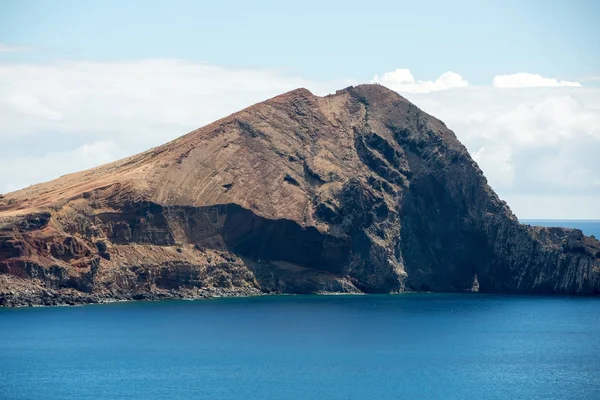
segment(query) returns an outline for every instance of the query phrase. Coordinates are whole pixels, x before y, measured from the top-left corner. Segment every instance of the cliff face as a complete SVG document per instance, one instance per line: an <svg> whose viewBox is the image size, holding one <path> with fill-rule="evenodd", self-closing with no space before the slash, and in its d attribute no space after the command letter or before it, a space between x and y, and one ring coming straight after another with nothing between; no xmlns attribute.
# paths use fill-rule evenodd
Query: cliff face
<svg viewBox="0 0 600 400"><path fill-rule="evenodd" d="M80 303L119 299L161 298L274 293L445 291L478 291L494 293L556 293L594 295L600 294L600 243L577 230L521 226L504 202L499 200L468 153L444 124L381 85L360 85L320 98L301 88L253 106L157 148L123 160L8 194L0 198L0 305Z"/></svg>

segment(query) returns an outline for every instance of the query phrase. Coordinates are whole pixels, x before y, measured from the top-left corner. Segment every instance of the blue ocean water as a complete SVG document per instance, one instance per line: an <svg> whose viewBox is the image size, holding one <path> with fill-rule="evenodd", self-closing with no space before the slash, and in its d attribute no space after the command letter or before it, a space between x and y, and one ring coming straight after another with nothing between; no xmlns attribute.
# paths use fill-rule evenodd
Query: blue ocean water
<svg viewBox="0 0 600 400"><path fill-rule="evenodd" d="M557 227L576 228L582 230L583 233L587 235L594 235L595 237L600 239L600 220L566 220L536 219L524 219L519 222L532 225L545 226Z"/></svg>
<svg viewBox="0 0 600 400"><path fill-rule="evenodd" d="M600 299L564 297L503 296L472 294L406 294L393 296L278 296L214 300L123 303L104 305L26 309L0 309L0 398L5 399L385 399L600 399Z"/></svg>

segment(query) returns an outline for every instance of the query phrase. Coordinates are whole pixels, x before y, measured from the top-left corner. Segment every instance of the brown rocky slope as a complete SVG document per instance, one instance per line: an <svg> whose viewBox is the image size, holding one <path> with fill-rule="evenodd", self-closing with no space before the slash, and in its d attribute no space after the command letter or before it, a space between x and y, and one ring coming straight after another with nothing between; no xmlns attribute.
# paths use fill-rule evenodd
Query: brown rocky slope
<svg viewBox="0 0 600 400"><path fill-rule="evenodd" d="M363 85L342 90L333 95L320 98L301 88L253 106L190 133L174 141L123 160L14 192L0 197L0 305L72 304L124 299L190 298L217 295L340 292L391 293L407 291L478 291L492 293L553 293L593 295L600 294L600 242L572 229L521 226L505 203L491 190L476 163L444 123L423 112L402 97L380 85Z"/></svg>

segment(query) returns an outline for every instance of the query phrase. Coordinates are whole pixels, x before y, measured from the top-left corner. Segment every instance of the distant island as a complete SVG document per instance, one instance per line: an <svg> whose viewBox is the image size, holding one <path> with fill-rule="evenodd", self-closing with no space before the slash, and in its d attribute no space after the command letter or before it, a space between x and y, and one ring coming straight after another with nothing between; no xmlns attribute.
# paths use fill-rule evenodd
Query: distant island
<svg viewBox="0 0 600 400"><path fill-rule="evenodd" d="M600 242L576 229L539 227L520 224L507 205L493 192L476 163L446 125L382 85L359 85L321 98L302 88L255 105L156 148L122 160L0 196L0 306L80 304L121 300L212 297L279 293L397 293L413 291L600 295Z"/></svg>

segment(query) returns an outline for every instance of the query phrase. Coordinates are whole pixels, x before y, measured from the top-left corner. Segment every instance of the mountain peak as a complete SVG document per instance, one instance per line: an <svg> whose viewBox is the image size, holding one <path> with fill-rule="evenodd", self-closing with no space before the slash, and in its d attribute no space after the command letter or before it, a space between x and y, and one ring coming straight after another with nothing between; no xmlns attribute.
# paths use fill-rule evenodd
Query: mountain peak
<svg viewBox="0 0 600 400"><path fill-rule="evenodd" d="M277 96L274 98L286 98L305 97L315 97L315 95L307 89L305 88L297 88Z"/></svg>

